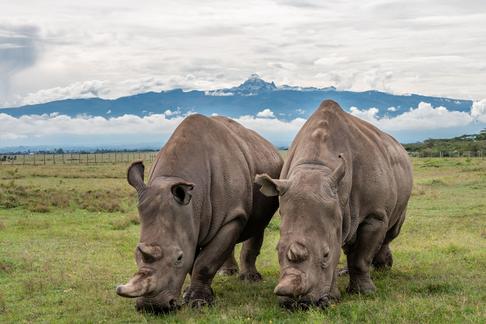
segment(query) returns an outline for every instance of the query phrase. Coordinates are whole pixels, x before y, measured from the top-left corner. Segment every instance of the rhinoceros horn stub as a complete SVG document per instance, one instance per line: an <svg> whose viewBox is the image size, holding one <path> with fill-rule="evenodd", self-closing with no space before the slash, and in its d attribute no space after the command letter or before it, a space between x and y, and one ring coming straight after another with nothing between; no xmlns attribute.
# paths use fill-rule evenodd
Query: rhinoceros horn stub
<svg viewBox="0 0 486 324"><path fill-rule="evenodd" d="M149 289L149 285L151 280L150 276L147 272L139 271L134 276L127 284L123 285L119 285L116 289L116 293L120 296L129 298L133 298L141 296L147 294Z"/></svg>
<svg viewBox="0 0 486 324"><path fill-rule="evenodd" d="M277 286L274 288L274 293L279 296L290 296L295 297L305 295L307 291L305 279L305 275L300 272L290 270L282 275Z"/></svg>
<svg viewBox="0 0 486 324"><path fill-rule="evenodd" d="M162 252L160 246L155 245L151 245L144 243L138 243L137 248L141 253L143 255L144 259L150 259L153 261L160 259L162 256Z"/></svg>
<svg viewBox="0 0 486 324"><path fill-rule="evenodd" d="M296 242L295 242L290 245L290 246L287 252L287 257L289 261L297 263L305 261L308 257L309 253L306 247L300 243Z"/></svg>

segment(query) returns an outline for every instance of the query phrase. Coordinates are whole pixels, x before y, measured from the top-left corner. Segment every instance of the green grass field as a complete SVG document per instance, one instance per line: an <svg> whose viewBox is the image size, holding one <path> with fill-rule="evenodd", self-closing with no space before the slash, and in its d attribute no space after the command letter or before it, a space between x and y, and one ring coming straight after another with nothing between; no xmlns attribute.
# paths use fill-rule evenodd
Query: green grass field
<svg viewBox="0 0 486 324"><path fill-rule="evenodd" d="M280 308L272 292L278 277L278 264L275 249L278 238L279 218L277 214L266 231L265 243L257 264L264 277L263 282L254 284L240 282L236 277L217 276L213 285L216 296L214 307L200 309L182 308L178 313L156 316L136 313L133 301L115 295L115 285L126 282L136 270L133 252L138 239L139 229L135 194L125 180L126 164L22 166L0 166L0 322L91 322L237 322L241 323L256 322L276 323L281 322L362 322L381 323L385 322L442 323L486 322L486 159L418 159L414 159L415 183L407 218L400 235L392 244L395 265L389 272L371 272L379 292L372 296L342 294L341 302L324 310L289 312ZM344 292L348 278L344 276L339 279L339 288Z"/></svg>

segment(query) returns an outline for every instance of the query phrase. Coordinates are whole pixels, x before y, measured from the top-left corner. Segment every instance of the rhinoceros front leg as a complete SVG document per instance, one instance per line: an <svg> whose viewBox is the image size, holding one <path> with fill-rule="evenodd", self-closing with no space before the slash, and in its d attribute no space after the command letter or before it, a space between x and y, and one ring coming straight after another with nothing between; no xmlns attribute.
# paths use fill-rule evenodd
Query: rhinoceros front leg
<svg viewBox="0 0 486 324"><path fill-rule="evenodd" d="M231 276L235 274L239 271L238 265L234 256L234 249L233 249L229 256L218 271L218 274L229 276Z"/></svg>
<svg viewBox="0 0 486 324"><path fill-rule="evenodd" d="M356 242L351 247L345 248L350 279L348 289L349 292L368 294L375 292L376 288L370 276L370 266L373 258L383 242L386 233L387 219L386 214L382 213L376 213L367 217L364 222L359 225L357 232Z"/></svg>
<svg viewBox="0 0 486 324"><path fill-rule="evenodd" d="M261 274L257 271L256 266L256 259L260 252L261 247L263 242L264 235L263 230L262 232L252 237L244 242L240 255L240 262L241 266L240 279L254 282L262 280Z"/></svg>
<svg viewBox="0 0 486 324"><path fill-rule="evenodd" d="M214 298L214 294L211 288L212 281L216 273L225 261L230 255L242 230L243 226L238 217L221 228L218 233L200 252L196 258L191 276L191 284L185 292L183 296L184 302L194 307L199 307L212 304Z"/></svg>

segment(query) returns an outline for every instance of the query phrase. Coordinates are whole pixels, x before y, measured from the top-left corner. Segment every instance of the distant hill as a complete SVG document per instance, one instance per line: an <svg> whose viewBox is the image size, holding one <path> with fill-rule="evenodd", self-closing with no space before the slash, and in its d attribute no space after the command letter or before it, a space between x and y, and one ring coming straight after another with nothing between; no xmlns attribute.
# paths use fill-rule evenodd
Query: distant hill
<svg viewBox="0 0 486 324"><path fill-rule="evenodd" d="M207 115L216 114L237 117L245 115L254 115L266 108L270 109L279 119L292 119L298 117L307 118L323 99L332 99L336 101L346 110L353 106L362 109L374 107L379 109L379 116L387 115L391 117L402 113L418 106L419 102L426 102L435 107L442 106L454 111L469 111L473 101L417 95L398 95L377 91L354 92L350 91L340 91L333 87L322 88L285 86L278 86L273 82L268 82L253 74L250 78L237 87L207 91L184 91L180 89L158 92L151 92L124 97L112 100L99 98L83 99L70 99L20 107L0 109L0 113L4 113L17 117L23 115L59 113L70 116L86 115L110 117L120 116L126 114L141 116L163 113L170 109L170 114L184 114L190 112L197 112Z"/></svg>
<svg viewBox="0 0 486 324"><path fill-rule="evenodd" d="M486 154L486 129L477 134L466 135L445 139L428 139L418 143L404 144L405 149L410 152L423 153L426 155L437 155L442 152L442 156L449 156L447 155L455 156L456 153L473 152L482 152L483 155Z"/></svg>

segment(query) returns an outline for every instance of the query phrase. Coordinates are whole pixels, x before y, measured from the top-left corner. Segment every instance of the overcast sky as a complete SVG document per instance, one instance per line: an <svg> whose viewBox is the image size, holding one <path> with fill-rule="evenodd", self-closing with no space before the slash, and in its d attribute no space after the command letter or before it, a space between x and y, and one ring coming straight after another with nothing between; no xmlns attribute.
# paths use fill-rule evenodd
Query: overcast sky
<svg viewBox="0 0 486 324"><path fill-rule="evenodd" d="M307 86L335 86L341 89L365 90L375 89L398 93L416 93L478 100L486 98L486 0L420 0L324 1L303 0L213 1L159 1L89 0L79 1L41 0L16 0L0 2L0 106L16 105L69 97L99 96L111 98L134 93L180 87L191 89L209 89L237 85L253 73L257 73L267 80L273 80L277 83Z"/></svg>

